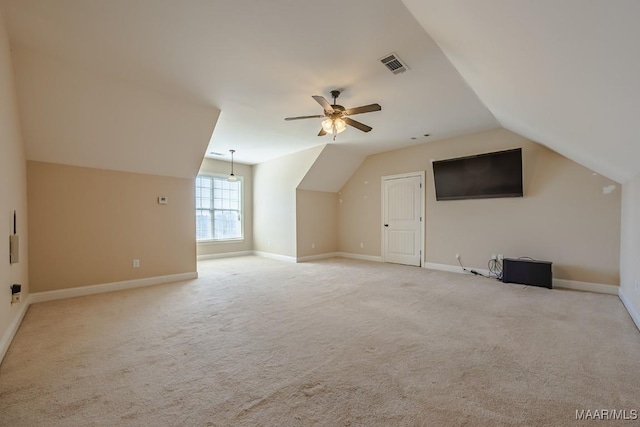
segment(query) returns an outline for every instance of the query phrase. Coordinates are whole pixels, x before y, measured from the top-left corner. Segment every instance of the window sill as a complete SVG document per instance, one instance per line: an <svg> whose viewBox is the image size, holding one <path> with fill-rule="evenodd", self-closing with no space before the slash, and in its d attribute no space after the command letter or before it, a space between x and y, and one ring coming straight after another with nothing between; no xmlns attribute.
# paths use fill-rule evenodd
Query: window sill
<svg viewBox="0 0 640 427"><path fill-rule="evenodd" d="M244 238L237 238L239 239L235 239L213 240L205 240L197 241L198 246L199 245L210 245L225 244L238 243L242 243L244 242Z"/></svg>

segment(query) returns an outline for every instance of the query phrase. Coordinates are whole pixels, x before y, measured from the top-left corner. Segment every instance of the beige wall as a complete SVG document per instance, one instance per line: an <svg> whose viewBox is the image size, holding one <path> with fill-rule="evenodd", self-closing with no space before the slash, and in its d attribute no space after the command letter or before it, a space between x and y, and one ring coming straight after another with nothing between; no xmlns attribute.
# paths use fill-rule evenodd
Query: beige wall
<svg viewBox="0 0 640 427"><path fill-rule="evenodd" d="M242 242L210 242L197 244L197 252L198 256L202 256L236 252L249 251L253 250L253 166L235 163L234 166L234 174L243 179L244 233L244 238ZM205 158L202 163L199 173L206 174L214 174L228 176L231 168L231 163L229 162Z"/></svg>
<svg viewBox="0 0 640 427"><path fill-rule="evenodd" d="M297 190L296 199L297 257L302 257L337 252L338 248L338 193L304 190Z"/></svg>
<svg viewBox="0 0 640 427"><path fill-rule="evenodd" d="M630 306L631 304L631 310L635 311L636 321L640 320L640 217L640 174L633 179L623 185L621 238L620 269L621 279L620 277L621 295Z"/></svg>
<svg viewBox="0 0 640 427"><path fill-rule="evenodd" d="M296 257L296 188L309 170L323 149L322 145L321 145L254 166L253 184L254 234L254 250L292 257Z"/></svg>
<svg viewBox="0 0 640 427"><path fill-rule="evenodd" d="M29 292L28 269L26 166L25 156L20 131L20 126L13 79L13 73L8 36L6 32L3 13L0 8L0 346L0 362L9 343L11 325L18 320L20 311L24 307ZM17 213L17 231L20 237L20 259L18 264L9 264L9 235L13 233L13 210ZM11 305L10 286L15 283L23 284L23 302Z"/></svg>
<svg viewBox="0 0 640 427"><path fill-rule="evenodd" d="M455 254L459 253L467 267L486 268L490 255L501 253L508 257L530 256L536 259L553 261L554 278L618 285L619 281L620 209L621 193L619 184L611 194L603 194L603 187L617 184L548 149L504 129L499 129L369 156L340 192L339 229L339 251L376 256L381 254L380 232L381 176L426 170L426 261L431 263L456 265ZM431 161L511 148L522 147L523 153L524 197L517 198L447 201L436 202ZM358 247L361 241L365 248Z"/></svg>
<svg viewBox="0 0 640 427"><path fill-rule="evenodd" d="M194 181L190 179L166 177L69 166L30 161L27 166L30 239L30 260L29 273L31 277L32 291L36 292L190 272L196 272ZM159 205L156 199L160 196L168 197L168 205ZM132 268L132 259L140 259L141 268Z"/></svg>

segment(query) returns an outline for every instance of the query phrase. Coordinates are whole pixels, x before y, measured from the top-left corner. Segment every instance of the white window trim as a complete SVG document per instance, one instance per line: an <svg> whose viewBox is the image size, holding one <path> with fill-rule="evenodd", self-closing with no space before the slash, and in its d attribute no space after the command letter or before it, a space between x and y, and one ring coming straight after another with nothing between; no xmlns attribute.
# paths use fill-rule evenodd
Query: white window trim
<svg viewBox="0 0 640 427"><path fill-rule="evenodd" d="M245 200L245 191L244 176L239 175L235 175L237 179L241 182L241 198L240 202L241 222L241 238L225 239L218 239L200 240L196 240L197 245L213 245L237 243L242 243L245 239ZM218 173L202 172L197 174L196 178L200 176L216 178L227 179L228 175ZM194 197L194 216L196 211L195 204L195 194ZM195 178L194 180L194 192L195 190Z"/></svg>

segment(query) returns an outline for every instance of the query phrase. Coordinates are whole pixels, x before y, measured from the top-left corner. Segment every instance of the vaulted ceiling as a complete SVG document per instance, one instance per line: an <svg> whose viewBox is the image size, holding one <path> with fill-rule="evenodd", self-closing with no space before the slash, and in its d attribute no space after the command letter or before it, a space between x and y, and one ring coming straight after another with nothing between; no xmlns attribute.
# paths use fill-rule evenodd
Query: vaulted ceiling
<svg viewBox="0 0 640 427"><path fill-rule="evenodd" d="M639 172L640 145L634 140L638 130L640 87L635 80L640 68L634 44L640 37L633 20L640 15L640 2L633 0L604 1L550 0L357 0L343 1L245 0L2 0L12 45L18 52L17 75L36 54L70 69L91 70L145 90L163 93L163 101L174 98L188 106L181 109L180 122L193 109L199 112L199 133L191 138L202 140L204 117L211 116L208 153L237 149L236 160L254 164L327 142L359 156L501 126L543 144L621 183ZM351 129L339 135L335 143L326 137L317 137L320 119L284 122L286 116L321 114L321 108L310 95L328 95L335 88L344 89L338 103L350 107L376 102L382 104L382 111L356 117L375 129L367 134ZM49 130L63 146L74 123L51 126L33 118L40 133L27 139L29 157L47 161L51 147L41 141ZM394 76L378 60L393 51L408 64L409 71ZM160 150L172 141L145 141L139 125L130 141L139 143L138 151ZM24 109L38 111L39 101L35 94Z"/></svg>
<svg viewBox="0 0 640 427"><path fill-rule="evenodd" d="M438 44L465 80L504 127L547 146L577 162L620 182L624 182L640 172L640 56L637 51L640 38L640 2L636 0L534 0L403 0L407 7Z"/></svg>

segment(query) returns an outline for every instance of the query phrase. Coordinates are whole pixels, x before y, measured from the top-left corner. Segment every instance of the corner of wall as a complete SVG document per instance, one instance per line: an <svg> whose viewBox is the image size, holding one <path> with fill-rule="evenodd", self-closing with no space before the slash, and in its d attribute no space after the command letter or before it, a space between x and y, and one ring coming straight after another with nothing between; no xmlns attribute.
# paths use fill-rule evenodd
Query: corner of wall
<svg viewBox="0 0 640 427"><path fill-rule="evenodd" d="M253 201L254 217L253 232L254 242L253 249L259 252L276 254L289 257L296 257L297 248L296 235L296 190L301 181L312 166L324 148L323 144L269 161L254 166L253 183Z"/></svg>
<svg viewBox="0 0 640 427"><path fill-rule="evenodd" d="M0 118L0 182L5 183L0 190L0 238L3 242L0 246L0 282L0 361L4 355L28 307L29 286L28 271L27 186L25 152L16 97L16 93L10 45L5 26L3 11L0 6L0 109L1 113ZM13 216L15 210L17 218L16 231L19 236L19 262L11 264L6 262L9 258L9 246L5 238L14 233ZM11 304L10 284L18 283L22 285L22 303Z"/></svg>
<svg viewBox="0 0 640 427"><path fill-rule="evenodd" d="M621 221L620 262L620 287L619 294L622 301L640 330L640 267L637 262L640 257L640 225L637 220L640 215L640 173L636 177L623 184L622 198Z"/></svg>

